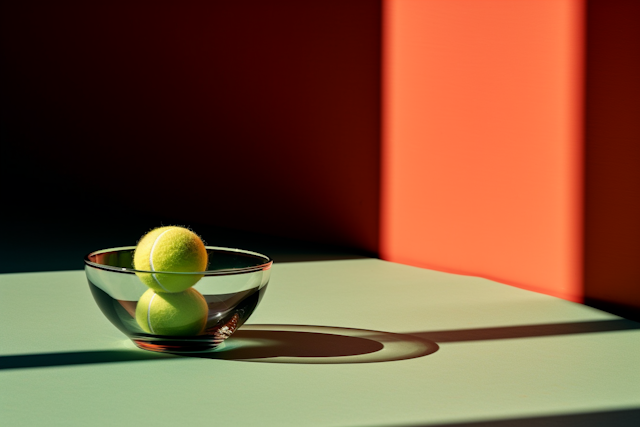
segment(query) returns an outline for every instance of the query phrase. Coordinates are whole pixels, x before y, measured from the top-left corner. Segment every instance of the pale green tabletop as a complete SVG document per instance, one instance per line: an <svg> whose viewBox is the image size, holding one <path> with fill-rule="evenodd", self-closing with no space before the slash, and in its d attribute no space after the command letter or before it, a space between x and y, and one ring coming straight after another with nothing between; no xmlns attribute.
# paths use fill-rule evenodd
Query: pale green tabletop
<svg viewBox="0 0 640 427"><path fill-rule="evenodd" d="M438 425L500 426L585 425L633 425L640 420L640 325L588 307L478 278L447 274L370 259L275 264L267 294L248 324L209 358L162 355L139 350L105 319L91 297L83 271L0 275L0 426L222 426L415 426Z"/></svg>

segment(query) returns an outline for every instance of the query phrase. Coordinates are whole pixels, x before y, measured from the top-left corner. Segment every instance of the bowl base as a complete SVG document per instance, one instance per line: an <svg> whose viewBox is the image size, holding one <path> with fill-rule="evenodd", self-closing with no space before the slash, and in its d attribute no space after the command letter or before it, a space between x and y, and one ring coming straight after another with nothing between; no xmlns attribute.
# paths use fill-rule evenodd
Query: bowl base
<svg viewBox="0 0 640 427"><path fill-rule="evenodd" d="M142 349L151 351L167 353L197 353L208 352L220 347L226 339L230 337L238 327L239 317L236 312L229 320L222 324L219 324L207 329L204 335L197 337L182 338L176 337L144 336L144 337L139 336L131 339L135 345Z"/></svg>
<svg viewBox="0 0 640 427"><path fill-rule="evenodd" d="M202 342L186 341L168 341L170 340L158 341L154 340L152 341L136 339L132 339L134 344L141 349L151 351L165 353L200 353L209 352L215 349L218 349L224 346L224 342L206 341Z"/></svg>

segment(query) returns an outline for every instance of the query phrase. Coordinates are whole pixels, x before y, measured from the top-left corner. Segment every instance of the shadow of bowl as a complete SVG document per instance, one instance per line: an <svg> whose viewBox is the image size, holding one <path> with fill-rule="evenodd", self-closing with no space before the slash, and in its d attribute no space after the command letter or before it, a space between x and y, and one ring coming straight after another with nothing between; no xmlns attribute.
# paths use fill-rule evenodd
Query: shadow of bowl
<svg viewBox="0 0 640 427"><path fill-rule="evenodd" d="M328 364L363 363L384 362L422 357L436 352L439 348L435 342L426 339L408 335L359 329L304 325L244 325L220 348L212 352L188 355L191 357L269 363Z"/></svg>

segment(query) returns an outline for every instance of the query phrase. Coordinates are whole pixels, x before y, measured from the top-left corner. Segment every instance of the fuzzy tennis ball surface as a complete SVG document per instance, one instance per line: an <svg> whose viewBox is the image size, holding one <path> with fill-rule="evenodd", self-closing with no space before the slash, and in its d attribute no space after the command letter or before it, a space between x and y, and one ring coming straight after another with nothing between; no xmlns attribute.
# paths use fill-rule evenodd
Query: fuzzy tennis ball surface
<svg viewBox="0 0 640 427"><path fill-rule="evenodd" d="M201 239L194 233L186 228L174 226L168 226L155 229L146 234L139 242L136 248L133 261L135 269L140 270L164 272L201 272L206 270L208 262L207 252ZM203 275L189 275L154 273L136 273L142 282L151 288L159 292L181 292L191 287L201 279Z"/></svg>
<svg viewBox="0 0 640 427"><path fill-rule="evenodd" d="M207 321L208 307L204 296L192 287L182 292L168 293L156 292L152 289L147 290L138 301L135 314L137 323L145 332L158 335L179 336L193 336L201 333Z"/></svg>

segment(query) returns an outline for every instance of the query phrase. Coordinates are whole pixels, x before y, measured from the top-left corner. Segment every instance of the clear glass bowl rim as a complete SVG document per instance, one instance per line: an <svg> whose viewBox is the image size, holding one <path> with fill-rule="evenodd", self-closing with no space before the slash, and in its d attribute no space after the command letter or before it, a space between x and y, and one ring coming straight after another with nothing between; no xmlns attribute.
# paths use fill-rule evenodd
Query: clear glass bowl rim
<svg viewBox="0 0 640 427"><path fill-rule="evenodd" d="M96 263L90 260L91 256L102 253L129 250L135 250L137 246L124 246L119 247L104 249L91 252L84 257L85 264L98 269L114 272L129 274L144 273L182 275L196 275L215 276L230 275L248 273L264 270L269 270L273 264L273 260L268 256L260 253L242 249L211 246L204 246L209 250L215 250L229 252L234 252L246 254L264 258L266 262L259 265L248 267L212 270L208 270L200 272L175 272L159 271L139 270L130 268L116 267Z"/></svg>

